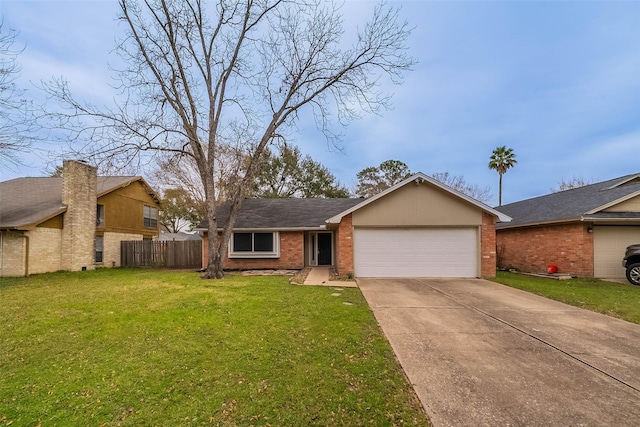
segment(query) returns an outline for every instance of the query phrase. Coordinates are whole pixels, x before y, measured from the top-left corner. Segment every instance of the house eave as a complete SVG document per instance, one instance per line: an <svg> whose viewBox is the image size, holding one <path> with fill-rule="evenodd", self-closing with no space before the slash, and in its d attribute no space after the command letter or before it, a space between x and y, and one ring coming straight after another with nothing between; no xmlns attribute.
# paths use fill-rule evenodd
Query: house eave
<svg viewBox="0 0 640 427"><path fill-rule="evenodd" d="M586 217L582 217L580 221L587 222L598 224L605 224L603 223L610 224L640 224L640 218L608 218Z"/></svg>
<svg viewBox="0 0 640 427"><path fill-rule="evenodd" d="M5 225L0 225L0 229L5 230L28 231L35 229L38 225L44 222L61 214L66 212L67 208L68 207L64 206L59 209L45 216L40 218L35 221L28 223L9 224Z"/></svg>
<svg viewBox="0 0 640 427"><path fill-rule="evenodd" d="M582 222L584 217L577 217L575 218L558 219L543 221L535 221L526 223L510 224L506 224L503 226L496 225L496 230L500 230L520 228L550 225L557 224L563 224L575 222Z"/></svg>

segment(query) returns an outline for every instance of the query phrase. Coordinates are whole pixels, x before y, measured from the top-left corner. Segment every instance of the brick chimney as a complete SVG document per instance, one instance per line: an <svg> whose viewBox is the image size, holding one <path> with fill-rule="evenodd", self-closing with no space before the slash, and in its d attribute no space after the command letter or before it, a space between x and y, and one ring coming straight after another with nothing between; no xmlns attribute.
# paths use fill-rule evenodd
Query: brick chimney
<svg viewBox="0 0 640 427"><path fill-rule="evenodd" d="M68 207L64 215L62 237L62 260L61 265L62 269L71 271L90 270L95 269L95 241L97 190L97 168L81 161L68 160L63 162L63 172L62 203Z"/></svg>

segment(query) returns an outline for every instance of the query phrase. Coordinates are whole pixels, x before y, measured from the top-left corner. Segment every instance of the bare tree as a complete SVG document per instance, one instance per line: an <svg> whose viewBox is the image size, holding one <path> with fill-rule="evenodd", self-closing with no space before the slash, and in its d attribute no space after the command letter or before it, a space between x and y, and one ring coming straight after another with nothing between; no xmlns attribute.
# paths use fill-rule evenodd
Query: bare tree
<svg viewBox="0 0 640 427"><path fill-rule="evenodd" d="M207 278L223 278L222 264L237 212L245 191L253 181L261 154L270 143L292 129L304 109L311 111L319 128L332 143L337 136L329 126L334 122L344 123L368 112L377 112L388 105L389 97L381 89L381 78L385 76L400 84L402 72L410 68L415 61L407 54L406 41L410 32L407 22L398 22L398 10L377 5L370 21L360 28L351 47L343 48L344 25L340 10L334 3L321 0L217 0L147 0L143 3L120 0L121 18L129 34L116 48L127 65L119 74L124 101L112 109L102 109L79 102L71 95L64 81L51 82L48 91L70 109L58 117L66 127L75 122L77 132L71 136L75 142L86 142L79 149L97 161L131 163L148 151L165 151L193 157L206 198L209 236ZM216 163L221 145L242 147L247 156L230 199L230 217L220 235L216 213Z"/></svg>
<svg viewBox="0 0 640 427"><path fill-rule="evenodd" d="M151 176L160 189L181 188L188 192L192 200L205 203L206 197L197 165L194 157L180 153L173 153L165 152L156 156L156 163ZM235 188L238 184L238 177L242 172L242 167L248 158L242 151L221 144L218 149L214 170L214 178L216 192L215 197L217 203L222 203L231 197Z"/></svg>
<svg viewBox="0 0 640 427"><path fill-rule="evenodd" d="M562 179L555 188L551 188L551 192L558 192L577 188L592 184L593 181L586 179L582 177L578 177L574 176L572 179L568 180Z"/></svg>
<svg viewBox="0 0 640 427"><path fill-rule="evenodd" d="M0 166L9 167L16 164L23 164L19 156L29 151L35 138L34 133L36 128L32 105L24 96L25 90L17 87L15 81L19 76L21 69L17 62L17 57L23 50L14 48L15 40L17 33L13 30L5 28L4 21L0 21Z"/></svg>
<svg viewBox="0 0 640 427"><path fill-rule="evenodd" d="M462 175L452 175L447 172L443 172L439 173L435 173L431 175L433 178L446 185L481 202L487 204L491 199L491 190L489 186L481 187L474 184L467 183Z"/></svg>

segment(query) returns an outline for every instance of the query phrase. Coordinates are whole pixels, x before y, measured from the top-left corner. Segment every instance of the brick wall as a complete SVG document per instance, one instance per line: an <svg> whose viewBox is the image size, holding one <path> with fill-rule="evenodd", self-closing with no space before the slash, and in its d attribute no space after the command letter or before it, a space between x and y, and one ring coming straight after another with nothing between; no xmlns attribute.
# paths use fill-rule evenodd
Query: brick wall
<svg viewBox="0 0 640 427"><path fill-rule="evenodd" d="M229 269L238 269L242 270L249 269L300 269L304 268L304 231L295 231L289 232L279 231L280 247L280 258L228 258L226 253L222 268ZM208 259L207 232L203 237L203 268L206 268Z"/></svg>
<svg viewBox="0 0 640 427"><path fill-rule="evenodd" d="M568 223L570 224L539 226L511 229L497 230L496 238L500 261L499 267L508 267L527 272L546 272L548 264L555 264L558 268L558 272L587 277L593 277L593 234L587 232L587 225L582 223Z"/></svg>
<svg viewBox="0 0 640 427"><path fill-rule="evenodd" d="M336 270L339 275L345 275L348 273L354 273L353 235L352 214L348 214L342 218L337 230L335 238L337 243L336 246Z"/></svg>
<svg viewBox="0 0 640 427"><path fill-rule="evenodd" d="M60 229L38 227L28 232L29 240L29 274L33 274L49 272L53 272L61 270L62 260L61 254L62 238L62 230Z"/></svg>
<svg viewBox="0 0 640 427"><path fill-rule="evenodd" d="M120 241L132 241L143 240L143 235L141 234L120 233L110 232L105 232L103 236L103 261L102 265L105 267L110 267L114 266L117 267L121 266L121 248Z"/></svg>
<svg viewBox="0 0 640 427"><path fill-rule="evenodd" d="M83 268L93 269L95 260L95 249L94 242L96 223L97 185L97 168L77 161L63 161L63 178L62 201L68 208L64 216L64 224L62 234L62 261L61 268L70 271L77 271Z"/></svg>
<svg viewBox="0 0 640 427"><path fill-rule="evenodd" d="M2 232L2 241L0 271L0 276L22 276L26 274L33 274L60 271L62 261L61 256L62 234L62 229L52 228L38 227L23 234L6 232ZM28 263L24 263L27 252L26 246L28 241ZM28 267L28 272L24 270Z"/></svg>
<svg viewBox="0 0 640 427"><path fill-rule="evenodd" d="M482 215L481 240L481 277L494 277L496 272L496 242L495 221L495 217L484 212Z"/></svg>
<svg viewBox="0 0 640 427"><path fill-rule="evenodd" d="M0 234L0 277L21 276L25 275L25 243L26 239L19 234L5 231L1 231Z"/></svg>

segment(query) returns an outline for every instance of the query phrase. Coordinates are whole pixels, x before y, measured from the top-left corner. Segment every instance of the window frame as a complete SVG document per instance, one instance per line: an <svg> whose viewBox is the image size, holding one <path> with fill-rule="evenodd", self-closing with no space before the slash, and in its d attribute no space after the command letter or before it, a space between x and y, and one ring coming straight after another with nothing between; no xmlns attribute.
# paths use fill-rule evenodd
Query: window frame
<svg viewBox="0 0 640 427"><path fill-rule="evenodd" d="M237 231L232 233L228 246L228 258L279 258L280 256L279 231L249 230L246 231ZM255 234L271 234L273 245L271 251L256 251L255 248L256 244L255 239ZM251 234L251 251L239 251L234 248L236 234Z"/></svg>
<svg viewBox="0 0 640 427"><path fill-rule="evenodd" d="M105 225L105 205L103 204L97 204L96 209L96 227L104 227Z"/></svg>
<svg viewBox="0 0 640 427"><path fill-rule="evenodd" d="M153 228L157 229L158 225L158 208L153 206L147 205L143 205L143 226L146 228Z"/></svg>
<svg viewBox="0 0 640 427"><path fill-rule="evenodd" d="M94 255L95 263L98 264L103 264L104 262L104 236L97 236L95 237L94 246ZM98 261L98 254L100 254L100 258Z"/></svg>

